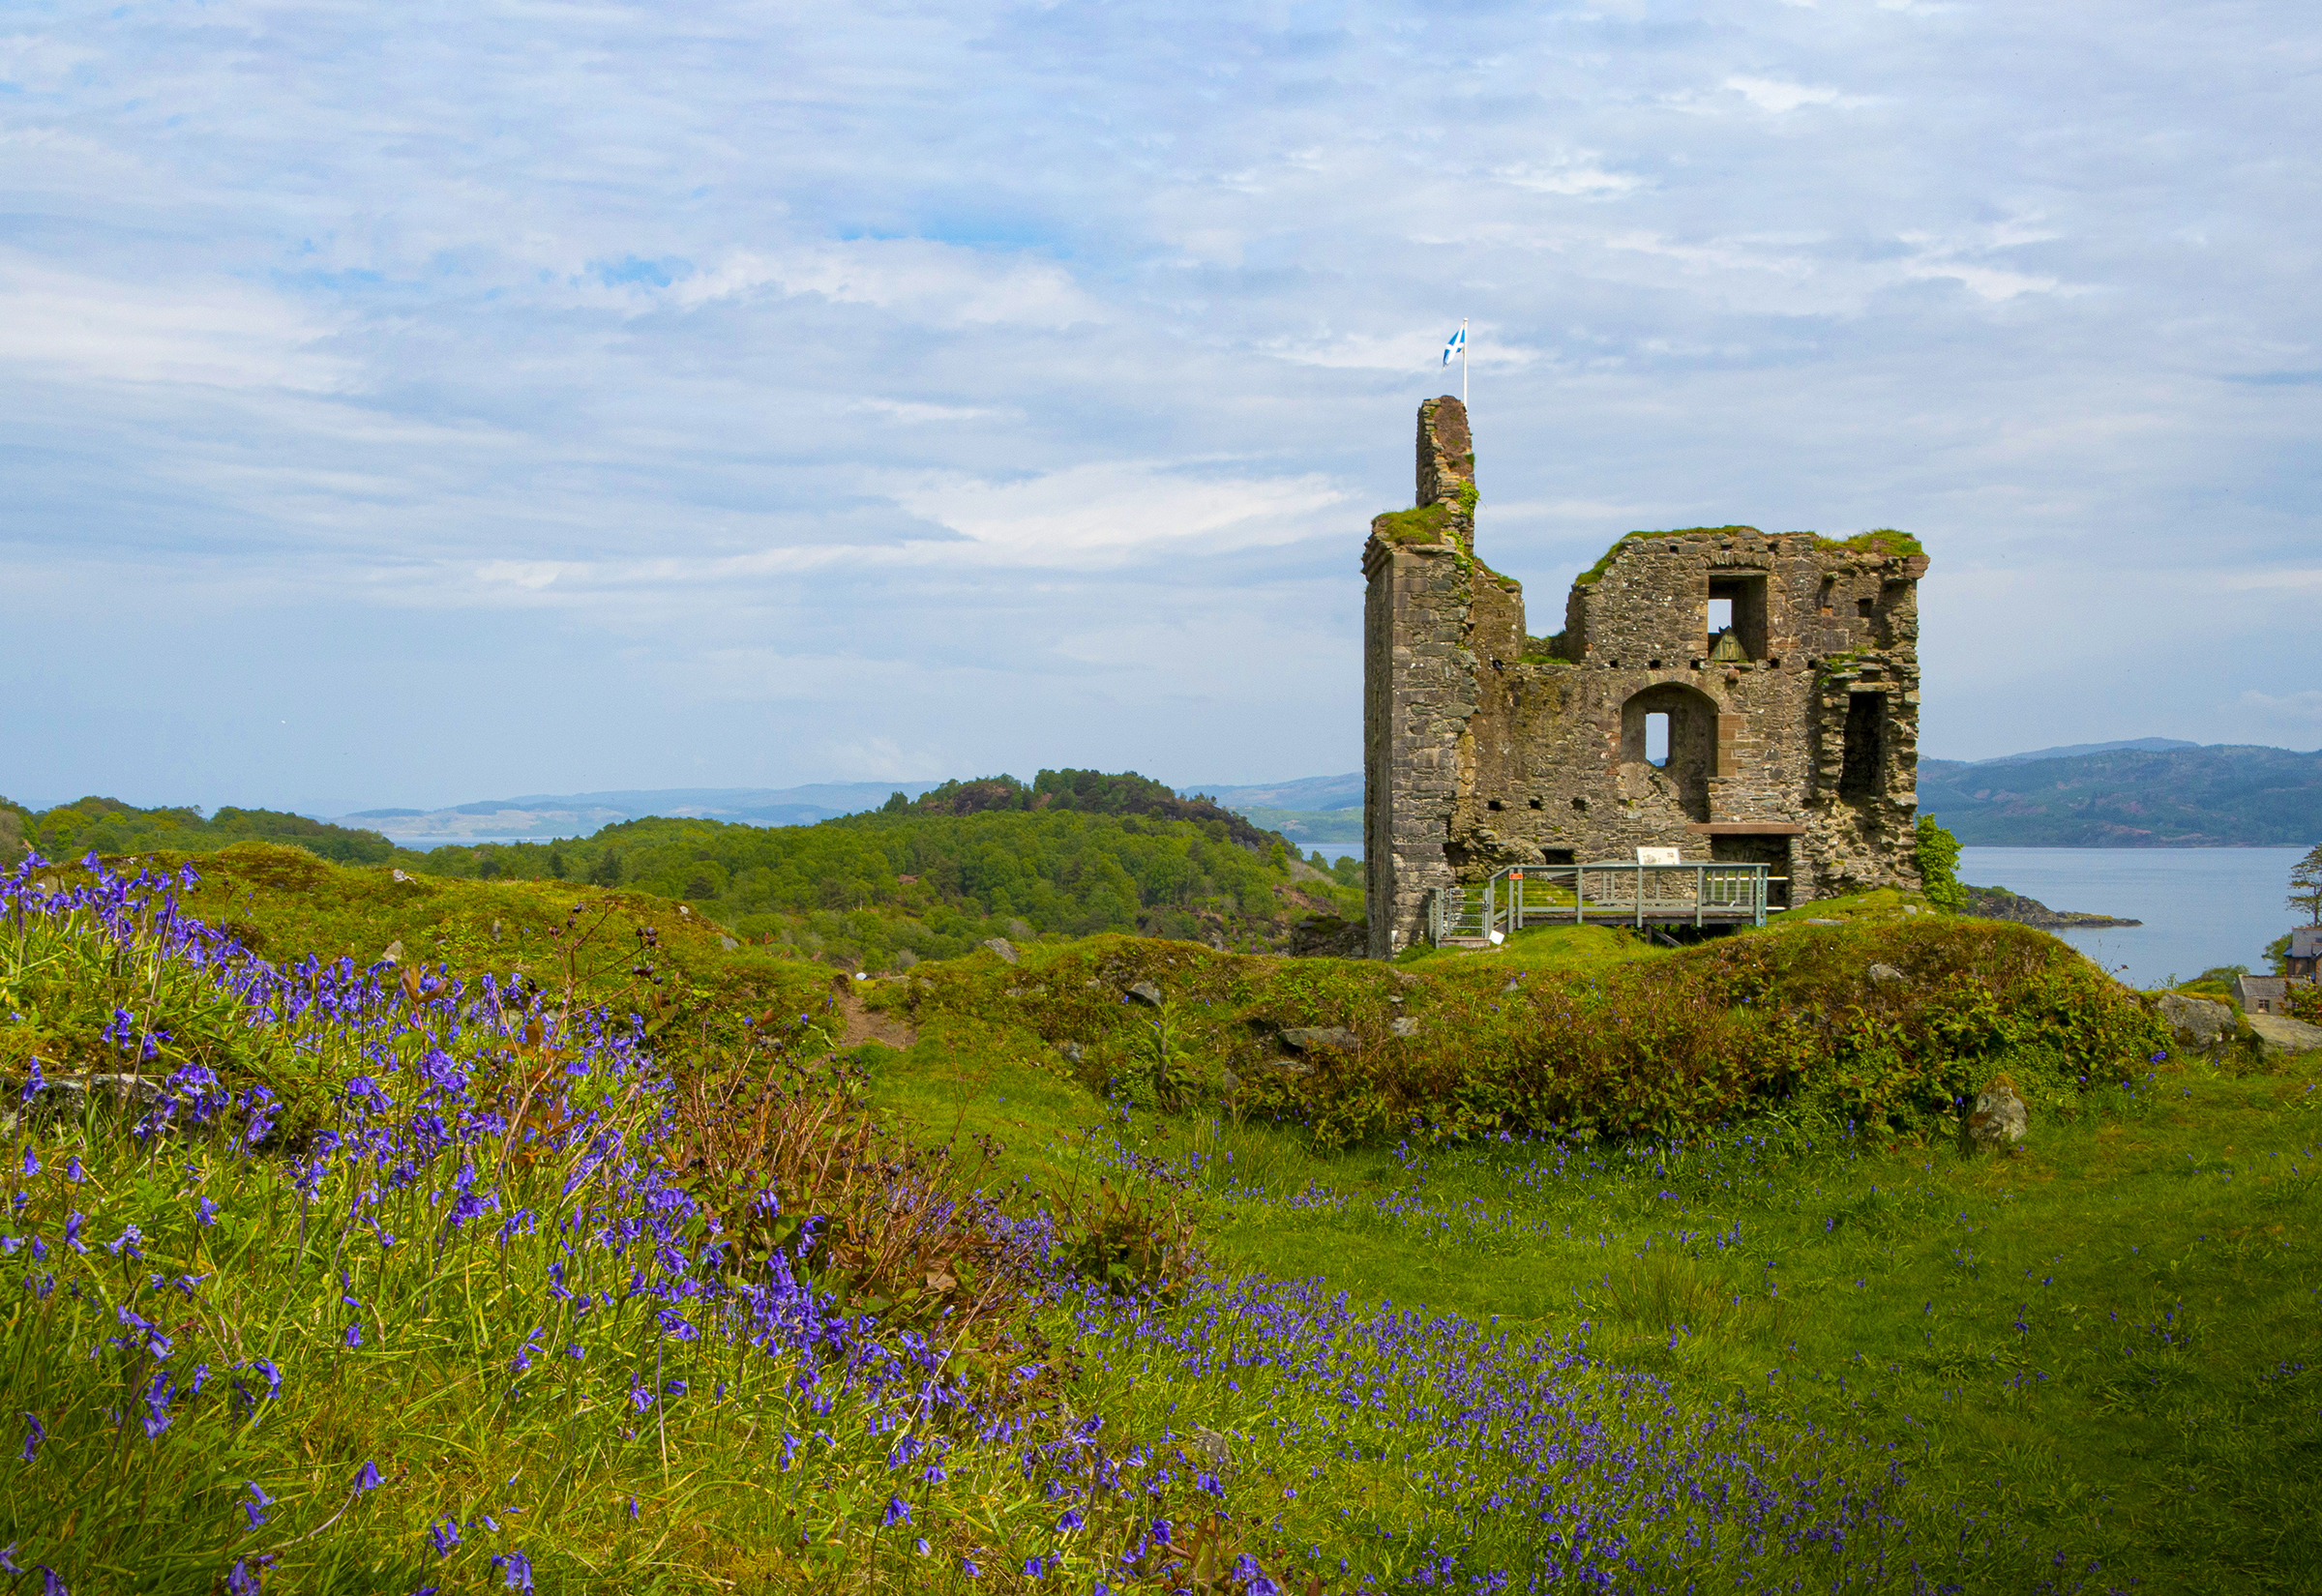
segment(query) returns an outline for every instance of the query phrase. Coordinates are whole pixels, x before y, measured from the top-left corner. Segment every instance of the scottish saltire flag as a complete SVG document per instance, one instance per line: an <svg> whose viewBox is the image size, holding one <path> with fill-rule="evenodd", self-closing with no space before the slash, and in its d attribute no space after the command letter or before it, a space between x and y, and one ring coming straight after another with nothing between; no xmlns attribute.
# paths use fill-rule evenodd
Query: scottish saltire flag
<svg viewBox="0 0 2322 1596"><path fill-rule="evenodd" d="M1452 335L1445 346L1443 356L1443 365L1446 367L1452 359L1463 352L1467 335L1467 330L1464 322L1462 327Z"/></svg>

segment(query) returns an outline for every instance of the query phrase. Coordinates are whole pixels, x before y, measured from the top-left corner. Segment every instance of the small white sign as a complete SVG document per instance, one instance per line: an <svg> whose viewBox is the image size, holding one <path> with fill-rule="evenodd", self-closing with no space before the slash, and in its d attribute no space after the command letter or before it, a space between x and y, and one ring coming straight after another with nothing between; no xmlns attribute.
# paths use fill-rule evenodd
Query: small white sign
<svg viewBox="0 0 2322 1596"><path fill-rule="evenodd" d="M1499 931L1494 930L1488 932L1490 942L1496 947L1505 941L1505 933Z"/></svg>
<svg viewBox="0 0 2322 1596"><path fill-rule="evenodd" d="M1636 849L1637 862L1646 865L1677 865L1682 863L1681 849L1677 847L1654 847L1641 846Z"/></svg>

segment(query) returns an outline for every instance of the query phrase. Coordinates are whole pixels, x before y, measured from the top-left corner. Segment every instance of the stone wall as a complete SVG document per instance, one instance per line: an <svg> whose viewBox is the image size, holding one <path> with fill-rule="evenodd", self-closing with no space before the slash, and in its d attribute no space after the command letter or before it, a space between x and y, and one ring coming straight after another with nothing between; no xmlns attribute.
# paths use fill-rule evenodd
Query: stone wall
<svg viewBox="0 0 2322 1596"><path fill-rule="evenodd" d="M1476 559L1472 513L1474 458L1464 409L1447 396L1420 407L1416 510L1378 517L1366 550L1366 836L1373 956L1385 958L1423 934L1427 892L1510 864L1633 859L1638 846L1679 846L1684 858L1765 861L1789 878L1793 902L1883 884L1914 886L1918 692L1916 586L1927 561L1907 536L1882 531L1841 541L1738 526L1627 535L1574 583L1556 637L1527 637L1521 587ZM1657 765L1647 758L1648 721L1667 716L1669 756ZM1709 631L1712 600L1731 605L1731 628Z"/></svg>

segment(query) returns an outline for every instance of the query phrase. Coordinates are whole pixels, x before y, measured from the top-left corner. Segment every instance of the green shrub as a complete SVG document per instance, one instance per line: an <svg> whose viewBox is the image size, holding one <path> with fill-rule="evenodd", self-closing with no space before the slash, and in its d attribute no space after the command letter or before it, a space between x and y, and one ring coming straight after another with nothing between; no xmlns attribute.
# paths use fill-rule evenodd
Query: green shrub
<svg viewBox="0 0 2322 1596"><path fill-rule="evenodd" d="M1915 857L1925 898L1938 909L1960 914L1968 908L1968 893L1955 874L1962 847L1955 836L1939 824L1932 815L1920 814L1916 825L1917 845Z"/></svg>

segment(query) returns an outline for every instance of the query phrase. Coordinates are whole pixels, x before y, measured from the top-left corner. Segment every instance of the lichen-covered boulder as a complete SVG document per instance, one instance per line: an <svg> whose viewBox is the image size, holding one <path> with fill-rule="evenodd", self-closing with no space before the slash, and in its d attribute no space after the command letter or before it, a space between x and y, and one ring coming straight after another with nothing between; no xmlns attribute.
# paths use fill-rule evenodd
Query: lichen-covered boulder
<svg viewBox="0 0 2322 1596"><path fill-rule="evenodd" d="M2322 1027L2285 1016L2251 1012L2246 1016L2249 1028L2255 1033L2265 1057L2277 1057L2322 1049Z"/></svg>
<svg viewBox="0 0 2322 1596"><path fill-rule="evenodd" d="M1978 1094L1971 1110L1961 1124L1961 1141L1965 1151L2004 1150L2024 1139L2028 1133L2028 1108L2008 1081L1993 1081Z"/></svg>
<svg viewBox="0 0 2322 1596"><path fill-rule="evenodd" d="M2158 1013L2180 1042L2194 1048L2209 1049L2231 1040L2236 1030L2234 1010L2226 1003L2190 997L2175 992L2163 992L2158 1000Z"/></svg>

